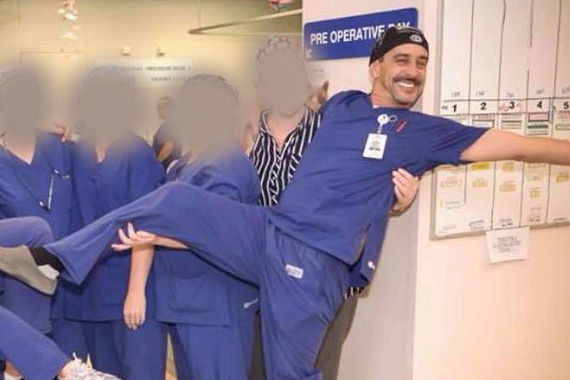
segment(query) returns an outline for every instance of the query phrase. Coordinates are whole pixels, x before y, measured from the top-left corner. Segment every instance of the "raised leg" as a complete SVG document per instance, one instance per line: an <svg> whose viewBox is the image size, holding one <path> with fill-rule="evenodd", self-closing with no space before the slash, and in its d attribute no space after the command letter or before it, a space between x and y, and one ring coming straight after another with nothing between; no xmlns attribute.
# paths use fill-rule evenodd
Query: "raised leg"
<svg viewBox="0 0 570 380"><path fill-rule="evenodd" d="M109 246L116 238L118 229L130 222L134 223L136 228L181 241L191 247L192 251L220 268L229 272L240 278L255 283L259 283L259 258L264 250L266 220L264 211L257 206L245 205L205 191L197 187L180 182L173 182L164 186L128 205L119 208L79 231L59 241L45 246L48 250L59 258L65 267L64 277L75 283L81 283Z"/></svg>

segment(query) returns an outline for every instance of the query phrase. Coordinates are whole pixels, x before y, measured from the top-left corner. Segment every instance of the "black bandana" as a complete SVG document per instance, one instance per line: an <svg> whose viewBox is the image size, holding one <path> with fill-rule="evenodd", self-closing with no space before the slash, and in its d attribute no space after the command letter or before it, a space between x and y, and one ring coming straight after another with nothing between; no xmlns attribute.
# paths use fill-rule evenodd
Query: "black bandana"
<svg viewBox="0 0 570 380"><path fill-rule="evenodd" d="M377 41L371 54L369 65L380 59L389 51L398 46L411 43L424 47L429 53L429 45L422 31L416 28L410 27L399 28L391 27L385 31Z"/></svg>

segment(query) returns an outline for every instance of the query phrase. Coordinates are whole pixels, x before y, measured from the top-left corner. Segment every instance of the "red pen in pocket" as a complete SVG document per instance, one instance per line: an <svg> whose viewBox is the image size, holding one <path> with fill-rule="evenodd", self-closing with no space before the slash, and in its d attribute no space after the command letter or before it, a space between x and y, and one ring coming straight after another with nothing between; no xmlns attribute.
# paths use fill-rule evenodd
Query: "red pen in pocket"
<svg viewBox="0 0 570 380"><path fill-rule="evenodd" d="M408 123L404 120L400 120L396 127L396 132L398 133L402 131L407 124Z"/></svg>

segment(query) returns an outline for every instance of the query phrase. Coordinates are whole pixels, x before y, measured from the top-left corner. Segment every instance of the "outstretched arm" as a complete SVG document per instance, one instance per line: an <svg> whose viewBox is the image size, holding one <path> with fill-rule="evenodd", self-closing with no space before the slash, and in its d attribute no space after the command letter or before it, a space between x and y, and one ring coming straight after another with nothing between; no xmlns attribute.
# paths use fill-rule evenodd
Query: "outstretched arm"
<svg viewBox="0 0 570 380"><path fill-rule="evenodd" d="M461 154L461 159L469 162L488 161L513 160L527 162L546 163L564 165L570 165L570 142L562 140L548 138L523 136L508 132L499 130L490 130Z"/></svg>

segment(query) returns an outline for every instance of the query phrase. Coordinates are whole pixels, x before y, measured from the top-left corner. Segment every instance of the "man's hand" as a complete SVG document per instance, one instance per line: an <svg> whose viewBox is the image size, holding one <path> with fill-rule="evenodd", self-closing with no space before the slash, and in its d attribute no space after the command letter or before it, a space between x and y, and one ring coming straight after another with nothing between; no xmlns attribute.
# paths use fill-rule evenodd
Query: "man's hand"
<svg viewBox="0 0 570 380"><path fill-rule="evenodd" d="M124 317L124 321L129 329L135 330L139 327L145 323L146 317L146 297L144 292L133 291L129 291L126 298L123 311Z"/></svg>
<svg viewBox="0 0 570 380"><path fill-rule="evenodd" d="M420 179L417 177L412 175L404 169L400 169L392 172L393 181L395 186L394 191L398 202L393 206L392 211L399 213L405 211L413 202L418 192Z"/></svg>

